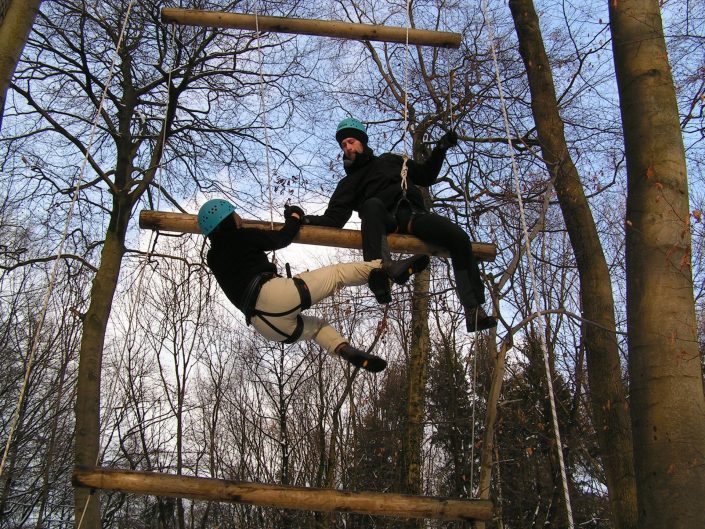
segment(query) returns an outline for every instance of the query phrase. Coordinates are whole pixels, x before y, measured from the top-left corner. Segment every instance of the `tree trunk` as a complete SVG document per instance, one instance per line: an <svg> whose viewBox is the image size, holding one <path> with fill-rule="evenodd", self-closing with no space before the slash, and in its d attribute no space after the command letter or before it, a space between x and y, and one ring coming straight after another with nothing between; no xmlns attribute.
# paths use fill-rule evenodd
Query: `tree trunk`
<svg viewBox="0 0 705 529"><path fill-rule="evenodd" d="M625 387L622 382L619 352L615 332L614 306L610 275L594 221L576 168L570 156L559 111L551 69L544 46L538 18L532 0L510 0L509 5L512 13L519 42L519 48L528 76L533 114L544 161L552 177L579 271L583 314L582 336L585 344L593 419L603 462L615 528L631 529L636 527L636 500L631 433Z"/></svg>
<svg viewBox="0 0 705 529"><path fill-rule="evenodd" d="M687 174L675 92L667 55L658 0L622 0L608 2L627 163L626 257L628 349L639 524L640 529L700 527L705 519L705 467L703 459L703 441L705 437L705 403L699 352L697 347L690 246Z"/></svg>
<svg viewBox="0 0 705 529"><path fill-rule="evenodd" d="M2 119L4 111L7 90L39 9L42 0L5 0L2 7L6 7L5 13L0 12L0 130L2 127Z"/></svg>
<svg viewBox="0 0 705 529"><path fill-rule="evenodd" d="M426 386L428 379L428 368L430 344L428 322L428 300L429 278L430 272L427 270L414 276L414 293L412 301L412 335L410 345L410 358L407 376L407 417L403 448L404 460L404 493L413 494L421 494L421 448L423 443L425 410L426 404Z"/></svg>
<svg viewBox="0 0 705 529"><path fill-rule="evenodd" d="M83 467L92 467L98 463L99 448L100 396L102 357L105 334L111 310L112 302L120 272L120 267L125 250L124 241L131 210L130 206L120 202L119 194L114 203L110 226L107 231L103 249L101 253L101 262L92 284L89 307L85 315L79 357L79 365L75 411L76 421L75 454L75 465ZM75 488L75 515L76 527L83 529L100 529L101 525L100 504L99 495L93 494L86 508L85 504L91 495L88 489Z"/></svg>

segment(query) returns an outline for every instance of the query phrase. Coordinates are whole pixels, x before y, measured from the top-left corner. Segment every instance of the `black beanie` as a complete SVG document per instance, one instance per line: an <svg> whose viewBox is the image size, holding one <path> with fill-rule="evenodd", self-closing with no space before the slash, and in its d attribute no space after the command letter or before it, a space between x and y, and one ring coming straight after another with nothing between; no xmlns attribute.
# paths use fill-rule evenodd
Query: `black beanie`
<svg viewBox="0 0 705 529"><path fill-rule="evenodd" d="M345 138L354 138L358 140L365 146L367 145L368 141L368 137L365 132L355 128L344 128L336 131L336 139L339 145Z"/></svg>

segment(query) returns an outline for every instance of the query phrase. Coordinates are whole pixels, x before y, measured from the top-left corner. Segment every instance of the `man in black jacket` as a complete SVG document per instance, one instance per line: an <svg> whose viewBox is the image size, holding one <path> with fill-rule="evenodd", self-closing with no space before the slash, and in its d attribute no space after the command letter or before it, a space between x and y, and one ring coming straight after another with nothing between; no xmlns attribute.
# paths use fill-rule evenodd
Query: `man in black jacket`
<svg viewBox="0 0 705 529"><path fill-rule="evenodd" d="M363 256L365 260L388 259L387 234L392 232L412 234L424 241L447 248L451 255L458 296L465 310L467 331L472 332L486 329L496 326L496 319L487 315L482 305L485 301L484 287L468 235L450 220L427 210L417 185L427 187L435 183L444 162L446 151L457 144L457 135L453 130L444 135L424 162L418 164L409 159L406 164L401 156L389 153L376 156L368 146L368 138L365 127L358 119L348 118L339 123L335 136L343 152L343 162L346 175L338 184L323 215L319 216L306 215L303 223L342 228L355 210L360 214L363 243ZM375 270L370 274L369 285L379 303L391 302L390 281L381 270Z"/></svg>
<svg viewBox="0 0 705 529"><path fill-rule="evenodd" d="M371 271L380 270L385 276L399 283L406 282L413 271L428 263L428 256L421 255L394 262L377 259L366 262L343 263L305 272L291 278L279 276L275 265L268 260L265 251L280 249L290 244L298 232L304 212L299 206L286 206L284 211L285 223L279 231L270 231L242 227L242 221L230 202L215 198L205 203L199 210L198 222L201 232L210 239L211 247L207 255L207 261L218 283L230 301L246 316L247 325L251 324L265 339L288 343L312 339L329 353L340 357L357 366L372 372L380 372L388 364L383 359L353 347L322 319L310 316L301 316L301 312L345 286L361 285L367 282Z"/></svg>

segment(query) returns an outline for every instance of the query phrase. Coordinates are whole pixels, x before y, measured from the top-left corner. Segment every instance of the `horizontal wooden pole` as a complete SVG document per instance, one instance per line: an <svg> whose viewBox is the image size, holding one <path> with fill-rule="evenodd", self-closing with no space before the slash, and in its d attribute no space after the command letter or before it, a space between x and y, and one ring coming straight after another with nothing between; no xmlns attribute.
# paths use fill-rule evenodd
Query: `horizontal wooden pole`
<svg viewBox="0 0 705 529"><path fill-rule="evenodd" d="M174 8L162 8L161 14L163 22L170 22L183 25L254 30L311 35L346 39L406 43L407 39L407 28L311 19L251 15L234 13ZM461 34L457 33L408 28L408 44L450 48L460 48Z"/></svg>
<svg viewBox="0 0 705 529"><path fill-rule="evenodd" d="M287 486L175 475L136 471L125 471L102 468L76 468L72 479L74 486L164 497L177 497L199 500L233 502L285 509L330 512L342 512L406 518L428 518L446 520L487 520L492 516L493 506L489 500L466 500L374 492L360 492Z"/></svg>
<svg viewBox="0 0 705 529"><path fill-rule="evenodd" d="M362 248L362 240L361 233L356 230L341 229L319 226L303 225L295 239L295 243L356 249ZM196 215L184 213L142 210L139 216L139 224L141 228L154 230L184 233L200 233ZM427 244L412 235L390 234L388 238L388 245L391 252L413 254L422 253L435 256L448 257L449 253L445 248ZM472 247L474 254L479 260L492 261L496 258L496 247L492 244L473 242ZM271 222L242 219L244 227L271 230ZM282 228L283 223L274 223L274 230Z"/></svg>

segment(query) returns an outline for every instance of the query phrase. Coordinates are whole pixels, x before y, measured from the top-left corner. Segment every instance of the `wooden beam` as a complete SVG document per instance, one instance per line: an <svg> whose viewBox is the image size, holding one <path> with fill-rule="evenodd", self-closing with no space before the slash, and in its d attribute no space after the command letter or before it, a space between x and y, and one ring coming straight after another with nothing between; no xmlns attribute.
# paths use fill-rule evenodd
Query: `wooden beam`
<svg viewBox="0 0 705 529"><path fill-rule="evenodd" d="M361 234L358 230L340 229L327 227L304 225L294 240L295 243L357 249L362 248L362 239ZM141 210L139 217L140 228L163 231L200 234L200 230L197 223L197 216L192 214L146 210ZM449 253L445 248L427 244L415 237L410 235L391 234L387 237L390 251L397 253L406 253L410 254L423 253L435 256L449 257ZM496 258L496 246L492 244L473 242L472 247L474 254L479 260L492 261ZM243 227L271 230L270 222L243 219ZM274 230L280 229L283 224L274 222Z"/></svg>
<svg viewBox="0 0 705 529"><path fill-rule="evenodd" d="M396 27L323 20L251 15L234 13L174 8L162 8L161 17L163 22L207 27L228 28L266 31L330 37L346 39L406 43L407 29L403 27ZM408 32L408 44L459 49L461 41L461 34L457 33L414 29L410 28Z"/></svg>
<svg viewBox="0 0 705 529"><path fill-rule="evenodd" d="M465 500L373 492L360 492L287 486L173 475L138 471L124 471L102 468L76 468L72 480L74 486L164 497L176 497L200 500L242 503L268 507L308 511L341 512L408 518L429 518L445 520L486 520L492 517L493 505L489 500Z"/></svg>

